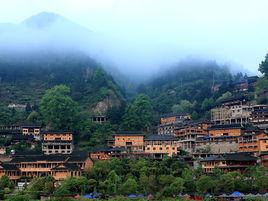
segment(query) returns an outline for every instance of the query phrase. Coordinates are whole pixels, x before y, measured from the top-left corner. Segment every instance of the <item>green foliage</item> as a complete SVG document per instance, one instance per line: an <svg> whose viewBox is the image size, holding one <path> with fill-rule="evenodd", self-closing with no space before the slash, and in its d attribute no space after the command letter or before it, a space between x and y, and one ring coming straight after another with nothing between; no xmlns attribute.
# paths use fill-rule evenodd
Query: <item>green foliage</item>
<svg viewBox="0 0 268 201"><path fill-rule="evenodd" d="M54 185L53 178L51 177L35 177L30 183L25 190L25 192L29 194L33 198L38 199L41 194L50 195L53 193L54 189Z"/></svg>
<svg viewBox="0 0 268 201"><path fill-rule="evenodd" d="M144 94L139 94L134 100L126 109L126 111L123 117L123 123L122 125L124 129L131 130L147 130L151 125L152 124L153 112L152 106L150 100L148 96Z"/></svg>
<svg viewBox="0 0 268 201"><path fill-rule="evenodd" d="M172 106L172 112L175 113L190 113L192 112L194 107L196 103L191 103L190 101L186 100L181 100L179 104L176 104Z"/></svg>
<svg viewBox="0 0 268 201"><path fill-rule="evenodd" d="M83 177L70 177L62 182L60 186L55 190L54 195L57 196L71 195L76 194L83 194L89 190L89 181L87 178Z"/></svg>
<svg viewBox="0 0 268 201"><path fill-rule="evenodd" d="M263 104L268 104L268 78L264 77L260 78L259 78L257 82L256 87L255 93L257 100L258 103Z"/></svg>
<svg viewBox="0 0 268 201"><path fill-rule="evenodd" d="M46 125L54 129L70 129L74 128L75 122L77 120L78 110L78 106L76 102L74 102L70 96L70 88L64 85L58 85L46 91L45 95L42 97L41 102L41 112Z"/></svg>
<svg viewBox="0 0 268 201"><path fill-rule="evenodd" d="M198 192L203 194L208 193L212 193L214 189L215 185L215 183L211 177L206 175L202 175L197 181L196 186L197 186L197 190Z"/></svg>
<svg viewBox="0 0 268 201"><path fill-rule="evenodd" d="M129 194L135 194L137 191L138 186L136 185L138 185L135 179L131 178L129 178L122 184L121 189L122 194L126 195Z"/></svg>
<svg viewBox="0 0 268 201"><path fill-rule="evenodd" d="M232 97L232 93L228 91L227 92L221 95L221 96L215 101L219 103L220 102L228 98Z"/></svg>
<svg viewBox="0 0 268 201"><path fill-rule="evenodd" d="M259 66L259 71L265 75L267 79L268 77L268 54L266 54L264 62L263 60Z"/></svg>
<svg viewBox="0 0 268 201"><path fill-rule="evenodd" d="M8 177L4 175L4 177L3 175L0 179L0 189L5 189L6 188L13 189L14 188L14 184Z"/></svg>
<svg viewBox="0 0 268 201"><path fill-rule="evenodd" d="M117 127L108 122L100 124L90 122L92 121L90 120L86 120L79 125L79 129L80 134L77 139L78 143L77 141L79 147L86 150L91 150L97 147L99 147L106 146L107 142L107 138L113 134L117 128Z"/></svg>
<svg viewBox="0 0 268 201"><path fill-rule="evenodd" d="M181 111L181 108L177 106L181 100L186 100L191 103L198 102L194 106L193 110L190 113L194 110L199 113L205 112L201 110L201 104L206 98L208 99L212 98L215 100L222 94L231 89L230 85L232 82L232 76L228 69L224 66L220 66L213 62L182 62L176 66L165 73L158 77L153 79L141 87L139 92L146 93L151 98L153 107L156 112L161 113L170 113L176 111ZM215 84L220 85L219 91L214 92L212 88Z"/></svg>

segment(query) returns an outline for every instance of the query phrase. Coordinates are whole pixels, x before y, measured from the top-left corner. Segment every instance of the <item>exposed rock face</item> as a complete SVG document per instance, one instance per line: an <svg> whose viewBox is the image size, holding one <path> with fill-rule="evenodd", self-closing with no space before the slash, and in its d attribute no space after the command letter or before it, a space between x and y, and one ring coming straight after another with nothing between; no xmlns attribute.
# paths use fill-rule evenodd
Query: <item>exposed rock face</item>
<svg viewBox="0 0 268 201"><path fill-rule="evenodd" d="M122 103L121 102L120 98L117 97L116 94L114 94L111 90L109 96L101 101L98 102L95 107L92 108L92 112L95 114L103 115L107 114L108 110L111 108L116 108L120 107Z"/></svg>

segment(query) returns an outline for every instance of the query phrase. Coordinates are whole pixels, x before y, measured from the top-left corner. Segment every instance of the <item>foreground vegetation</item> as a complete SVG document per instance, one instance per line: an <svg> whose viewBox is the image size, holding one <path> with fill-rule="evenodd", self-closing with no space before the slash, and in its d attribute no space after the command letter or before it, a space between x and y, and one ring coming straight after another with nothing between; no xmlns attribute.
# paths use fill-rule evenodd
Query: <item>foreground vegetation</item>
<svg viewBox="0 0 268 201"><path fill-rule="evenodd" d="M173 197L180 194L199 195L219 195L223 193L230 194L235 191L239 191L245 194L250 193L260 193L267 192L268 182L268 170L262 167L255 167L248 169L243 175L237 172L223 173L219 169L215 169L212 173L208 175L203 172L201 168L194 169L189 167L177 159L169 159L167 158L162 161L155 161L147 159L138 159L134 160L126 159L121 160L117 159L113 159L109 161L99 161L95 163L93 168L90 172L86 172L84 176L68 178L55 187L51 177L46 177L34 178L29 185L22 190L9 196L14 186L10 180L6 177L2 177L0 181L0 188L5 190L1 198L6 198L12 200L16 199L20 200L25 197L28 199L39 199L41 195L50 196L57 198L79 195L84 195L88 193L98 193L103 197L126 196L133 194L141 194L145 196L153 195L155 199L162 200L167 197Z"/></svg>

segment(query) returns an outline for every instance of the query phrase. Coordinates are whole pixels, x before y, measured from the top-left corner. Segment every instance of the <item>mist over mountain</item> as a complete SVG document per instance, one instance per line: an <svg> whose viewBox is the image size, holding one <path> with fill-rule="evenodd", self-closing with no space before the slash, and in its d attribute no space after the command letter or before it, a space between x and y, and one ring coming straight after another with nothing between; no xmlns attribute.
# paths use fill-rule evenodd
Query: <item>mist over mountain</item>
<svg viewBox="0 0 268 201"><path fill-rule="evenodd" d="M142 41L136 39L131 42L116 36L112 36L102 33L98 33L88 29L58 14L47 12L43 12L28 18L17 24L0 24L0 47L2 51L0 51L0 58L5 59L22 59L26 57L31 58L31 54L37 55L41 55L47 52L66 52L70 51L73 52L80 51L95 59L102 64L102 66L120 82L127 83L126 85L133 85L145 81L150 77L156 75L169 66L187 56L183 51L179 52L171 47L168 50L160 45L151 44L149 48L148 45L142 45ZM137 46L141 50L137 52Z"/></svg>

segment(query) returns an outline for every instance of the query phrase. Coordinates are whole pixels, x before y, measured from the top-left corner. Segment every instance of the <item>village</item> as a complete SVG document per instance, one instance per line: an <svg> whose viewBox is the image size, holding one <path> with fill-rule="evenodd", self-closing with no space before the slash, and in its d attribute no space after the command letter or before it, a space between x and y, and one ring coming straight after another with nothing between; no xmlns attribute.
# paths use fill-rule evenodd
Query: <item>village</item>
<svg viewBox="0 0 268 201"><path fill-rule="evenodd" d="M89 152L76 150L74 146L74 138L76 133L69 131L47 131L42 129L40 125L28 124L23 125L1 126L0 138L11 138L11 145L24 141L34 147L37 143L41 143L42 151L39 153L26 152L26 153L11 151L9 155L5 154L8 147L1 147L1 155L0 176L6 175L10 180L14 181L17 185L21 185L26 182L31 178L51 175L57 183L69 177L81 176L86 171L91 169L95 161L104 160L109 160L112 158L128 158L132 159L143 158L149 158L155 160L162 160L167 157L179 160L194 168L201 166L204 172L208 174L212 172L214 168L218 168L224 172L231 172L236 171L242 173L248 168L258 164L268 168L268 110L267 105L253 104L243 96L239 96L226 99L211 110L211 120L191 120L191 115L187 114L174 114L162 115L159 121L159 125L154 129L155 133L147 133L136 131L121 131L117 132L108 138L106 147L93 150ZM97 125L109 120L103 116L91 118Z"/></svg>

